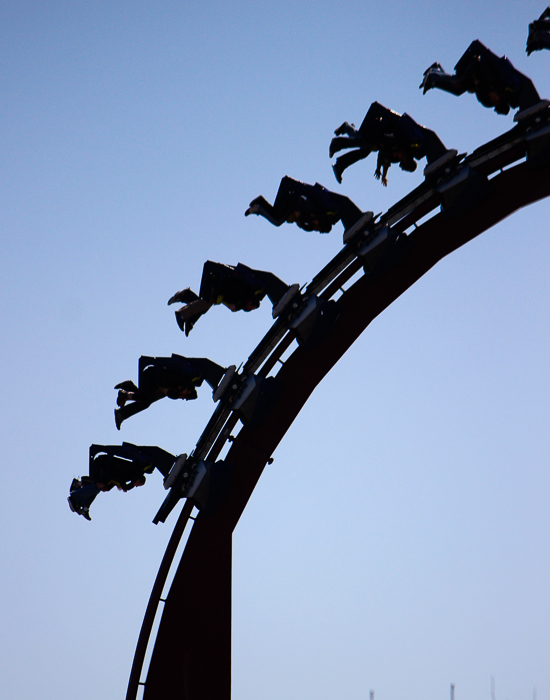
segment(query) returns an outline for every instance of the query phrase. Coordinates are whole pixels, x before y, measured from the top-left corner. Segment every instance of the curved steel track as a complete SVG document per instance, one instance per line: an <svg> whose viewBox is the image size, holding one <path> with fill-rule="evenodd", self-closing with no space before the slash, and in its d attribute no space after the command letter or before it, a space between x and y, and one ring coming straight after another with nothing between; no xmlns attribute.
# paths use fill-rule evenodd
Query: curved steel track
<svg viewBox="0 0 550 700"><path fill-rule="evenodd" d="M402 234L428 214L434 215L409 233L410 251L391 269L375 279L363 274L337 301L341 313L335 325L322 341L310 350L298 347L275 375L283 388L268 416L254 431L245 425L234 439L225 460L233 464L233 476L222 502L208 518L197 515L166 599L145 681L140 682L146 650L166 579L192 508L188 500L176 524L155 582L138 642L127 693L127 700L136 698L140 685L144 687L143 699L229 700L231 693L231 571L232 533L271 455L318 384L366 328L369 323L440 260L519 209L550 195L550 114L547 108L543 116L519 125L462 160L457 170L423 183L381 217L377 223ZM365 240L348 244L314 279L304 292L329 299L364 265L358 254ZM283 320L277 320L245 364L241 377L253 372L266 377L295 338ZM238 421L227 402L219 404L199 440L193 454L202 459L216 460ZM454 213L450 206L437 213L451 187L469 172L474 174L474 190L465 192L470 202L481 200Z"/></svg>

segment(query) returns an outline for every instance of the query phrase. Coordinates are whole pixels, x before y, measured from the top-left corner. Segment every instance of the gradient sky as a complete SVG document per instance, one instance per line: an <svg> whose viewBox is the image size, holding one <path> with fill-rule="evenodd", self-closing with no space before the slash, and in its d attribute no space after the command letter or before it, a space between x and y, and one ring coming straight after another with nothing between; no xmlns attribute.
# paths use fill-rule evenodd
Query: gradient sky
<svg viewBox="0 0 550 700"><path fill-rule="evenodd" d="M359 124L374 99L436 130L446 145L465 153L512 127L513 121L481 107L473 97L418 90L423 71L436 60L449 71L475 37L532 78L542 96L550 96L550 52L525 55L526 26L545 9L541 2L324 0L313 2L48 2L4 0L0 5L1 292L2 386L0 525L0 649L3 697L24 700L123 698L148 596L177 513L161 526L150 523L165 495L159 473L151 476L143 489L100 495L92 507L92 523L73 515L65 503L71 478L86 473L89 444L156 444L176 454L191 451L214 407L206 385L195 402L160 402L115 430L115 383L136 377L140 354L206 356L225 366L244 361L271 324L269 303L253 314L235 314L216 306L185 339L165 301L186 285L197 290L206 259L270 270L289 283L306 283L341 248L341 225L325 236L242 216L250 200L261 193L272 202L284 174L347 194L364 210L384 211L422 180L422 166L413 175L392 167L387 190L373 178L374 158L358 163L336 184L327 151L333 130L345 120ZM454 682L457 700L490 700L491 676L495 677L497 700L550 700L550 400L549 201L524 209L442 261L372 324L315 392L267 467L234 535L233 696L236 700L363 700L373 688L376 700L446 700Z"/></svg>

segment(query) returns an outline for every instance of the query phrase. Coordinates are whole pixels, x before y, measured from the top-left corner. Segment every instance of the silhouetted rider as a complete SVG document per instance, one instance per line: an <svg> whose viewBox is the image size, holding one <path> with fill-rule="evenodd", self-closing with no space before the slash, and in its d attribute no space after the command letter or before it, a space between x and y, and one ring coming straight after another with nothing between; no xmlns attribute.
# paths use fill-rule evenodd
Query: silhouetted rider
<svg viewBox="0 0 550 700"><path fill-rule="evenodd" d="M157 358L145 356L140 357L138 365L138 387L130 379L115 386L118 390L117 403L118 407L115 411L115 422L118 430L124 420L146 409L154 402L166 397L173 399L193 400L197 398L196 388L205 380L214 390L227 370L206 358L187 358L174 354L170 357L163 357Z"/></svg>
<svg viewBox="0 0 550 700"><path fill-rule="evenodd" d="M282 178L273 206L261 195L252 201L244 216L252 214L261 215L274 225L279 226L283 223L295 223L304 230L325 233L330 232L333 225L341 220L346 230L360 218L363 213L350 199L342 195L330 191L318 183L311 185L286 176Z"/></svg>
<svg viewBox="0 0 550 700"><path fill-rule="evenodd" d="M550 7L547 7L538 19L529 24L528 35L526 46L526 51L529 56L534 51L545 49L550 49Z"/></svg>
<svg viewBox="0 0 550 700"><path fill-rule="evenodd" d="M120 445L91 445L89 452L89 475L72 480L68 502L72 511L83 516L86 520L91 520L89 509L96 496L102 491L108 491L115 487L123 491L127 491L144 484L146 480L145 473L152 473L155 467L166 477L176 458L171 454L155 446L138 446L125 442Z"/></svg>
<svg viewBox="0 0 550 700"><path fill-rule="evenodd" d="M359 129L346 122L335 130L336 137L332 139L329 150L330 157L344 149L355 149L338 158L333 166L336 178L341 184L343 171L357 161L366 158L371 152L378 152L378 157L375 177L382 180L382 185L387 186L387 173L392 163L398 163L403 170L413 172L417 166L416 161L426 157L428 164L435 162L448 151L436 133L418 124L406 113L402 115L374 102L370 107Z"/></svg>
<svg viewBox="0 0 550 700"><path fill-rule="evenodd" d="M511 62L504 56L499 58L476 39L468 48L456 65L454 75L446 74L440 64L435 63L426 70L420 87L425 94L429 89L438 88L458 96L466 92L474 93L483 106L494 109L497 113L505 115L513 108L526 109L540 102L540 97L531 80L515 69Z"/></svg>
<svg viewBox="0 0 550 700"><path fill-rule="evenodd" d="M290 287L270 272L252 269L241 263L234 266L208 261L204 265L199 295L195 294L189 287L178 292L169 299L168 305L182 301L186 305L175 312L177 322L180 328L187 336L199 318L210 309L212 305L223 304L232 311L249 311L259 308L261 302L267 294L274 307Z"/></svg>

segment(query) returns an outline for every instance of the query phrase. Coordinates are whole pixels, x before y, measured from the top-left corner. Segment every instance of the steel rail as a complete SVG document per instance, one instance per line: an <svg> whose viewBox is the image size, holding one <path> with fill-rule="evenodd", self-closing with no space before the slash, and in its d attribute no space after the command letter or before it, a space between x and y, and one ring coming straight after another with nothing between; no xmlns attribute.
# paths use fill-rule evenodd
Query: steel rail
<svg viewBox="0 0 550 700"><path fill-rule="evenodd" d="M167 546L152 589L139 635L127 689L126 700L133 700L136 696L139 688L141 674L150 636L161 598L171 566L182 536L194 506L191 501L187 499L177 521Z"/></svg>

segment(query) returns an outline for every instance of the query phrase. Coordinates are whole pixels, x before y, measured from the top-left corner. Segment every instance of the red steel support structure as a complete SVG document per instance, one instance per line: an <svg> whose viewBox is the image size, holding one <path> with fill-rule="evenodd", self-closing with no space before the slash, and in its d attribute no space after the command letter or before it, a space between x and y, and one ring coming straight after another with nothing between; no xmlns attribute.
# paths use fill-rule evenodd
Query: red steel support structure
<svg viewBox="0 0 550 700"><path fill-rule="evenodd" d="M233 464L233 475L228 489L219 506L209 518L198 516L193 526L164 607L144 685L144 700L229 700L231 696L231 570L232 534L269 458L318 384L372 321L377 316L440 260L517 210L550 195L550 165L531 167L529 162L522 162L491 179L491 191L480 203L453 217L437 214L410 233L411 250L391 271L373 280L365 274L338 299L341 312L338 321L326 337L309 351L299 346L276 375L283 388L273 408L255 431L243 426L225 459ZM143 654L138 652L128 690L127 700L135 698ZM154 614L165 575L159 572L159 581L150 603ZM148 631L145 622L140 643L147 643ZM189 511L181 516L176 527L183 531L182 520L186 520Z"/></svg>

